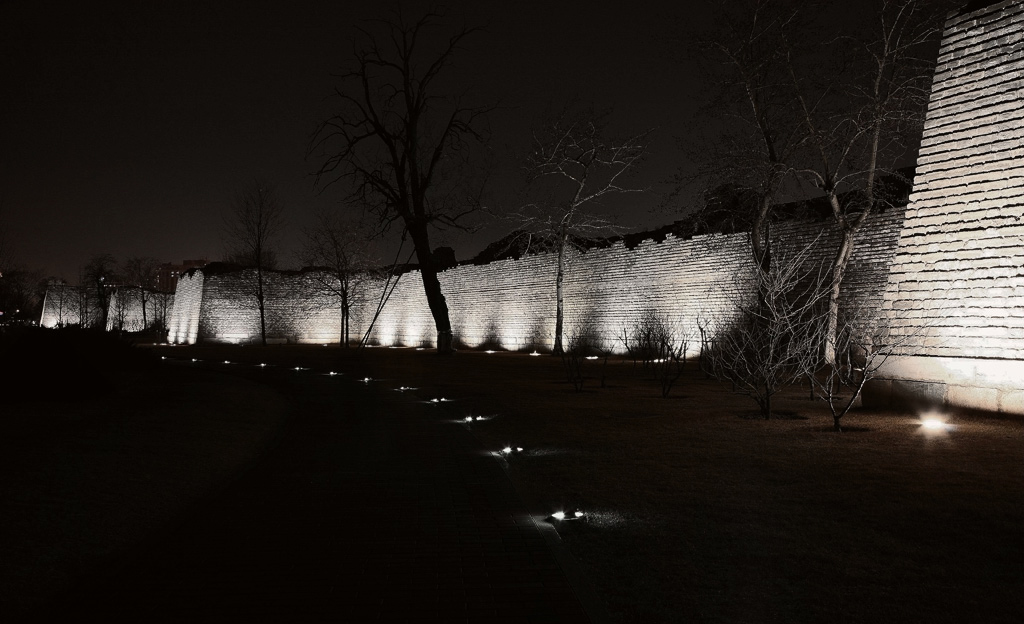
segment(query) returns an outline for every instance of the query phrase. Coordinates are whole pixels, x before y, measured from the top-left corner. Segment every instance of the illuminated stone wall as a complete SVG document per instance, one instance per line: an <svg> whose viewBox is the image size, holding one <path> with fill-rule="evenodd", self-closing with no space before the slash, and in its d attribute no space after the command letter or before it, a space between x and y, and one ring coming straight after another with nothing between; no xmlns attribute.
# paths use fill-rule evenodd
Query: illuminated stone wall
<svg viewBox="0 0 1024 624"><path fill-rule="evenodd" d="M907 339L899 357L891 359L883 372L886 379L874 385L868 400L926 399L932 402L1024 414L1024 190L1024 1L995 2L955 13L947 20L931 94L914 187L885 294L884 308L894 327Z"/></svg>
<svg viewBox="0 0 1024 624"><path fill-rule="evenodd" d="M255 294L256 270L198 269L190 271L179 278L177 289L177 302L171 316L169 342L191 344L200 341L224 342L242 344L259 342L260 338L260 317ZM309 272L283 272L269 271L264 273L265 309L268 343L326 343L339 341L339 315L337 307L318 287L317 276Z"/></svg>
<svg viewBox="0 0 1024 624"><path fill-rule="evenodd" d="M162 325L173 308L174 295L170 293L148 292L145 301L145 316L143 312L143 300L138 289L129 289L119 288L110 294L110 299L106 330L120 330L131 332L142 331L147 326Z"/></svg>
<svg viewBox="0 0 1024 624"><path fill-rule="evenodd" d="M623 351L619 336L649 310L669 319L697 342L697 320L726 321L733 313L735 301L749 291L742 280L751 257L746 233L680 238L670 235L659 241L647 239L632 247L618 243L571 256L565 281L566 336L585 318L607 348ZM480 265L461 265L439 274L458 344L473 347L490 346L511 350L552 348L555 322L555 255L544 254ZM200 341L251 343L259 339L259 317L252 291L253 271L196 270L180 278L170 337L172 342L189 343ZM336 303L318 294L311 273L288 272L268 274L267 295L268 338L274 342L337 343L339 338L340 317ZM903 217L902 211L894 210L873 217L859 235L843 293L844 300L877 309ZM402 275L371 332L371 341L385 345L434 346L436 335L418 270ZM827 264L838 240L828 221L822 222L788 222L774 226L775 251L780 257L813 244L811 261ZM364 289L365 301L354 310L351 325L353 339L359 340L372 318L383 284L371 281Z"/></svg>
<svg viewBox="0 0 1024 624"><path fill-rule="evenodd" d="M62 326L80 324L82 310L80 304L80 293L78 287L59 283L49 283L46 289L40 323L40 327L51 328Z"/></svg>

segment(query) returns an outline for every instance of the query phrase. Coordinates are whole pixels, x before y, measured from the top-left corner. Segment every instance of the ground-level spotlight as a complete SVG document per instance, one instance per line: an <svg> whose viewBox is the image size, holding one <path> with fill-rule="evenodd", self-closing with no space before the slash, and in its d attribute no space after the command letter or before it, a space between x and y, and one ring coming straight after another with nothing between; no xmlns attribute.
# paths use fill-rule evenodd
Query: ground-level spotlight
<svg viewBox="0 0 1024 624"><path fill-rule="evenodd" d="M415 351L422 351L426 349L423 347L419 347L415 349L417 350Z"/></svg>
<svg viewBox="0 0 1024 624"><path fill-rule="evenodd" d="M578 520L584 518L585 514L581 511L577 510L570 515L563 511L558 511L553 513L550 517L555 520L562 521Z"/></svg>
<svg viewBox="0 0 1024 624"><path fill-rule="evenodd" d="M485 353L488 354L493 354L496 352L493 350L486 350Z"/></svg>
<svg viewBox="0 0 1024 624"><path fill-rule="evenodd" d="M531 356L537 356L542 355L536 351L534 351L529 354Z"/></svg>
<svg viewBox="0 0 1024 624"><path fill-rule="evenodd" d="M586 356L585 359L588 360L597 360L598 358L598 356Z"/></svg>
<svg viewBox="0 0 1024 624"><path fill-rule="evenodd" d="M921 425L923 429L934 432L947 431L952 428L949 424L939 418L933 417L927 417L922 419Z"/></svg>

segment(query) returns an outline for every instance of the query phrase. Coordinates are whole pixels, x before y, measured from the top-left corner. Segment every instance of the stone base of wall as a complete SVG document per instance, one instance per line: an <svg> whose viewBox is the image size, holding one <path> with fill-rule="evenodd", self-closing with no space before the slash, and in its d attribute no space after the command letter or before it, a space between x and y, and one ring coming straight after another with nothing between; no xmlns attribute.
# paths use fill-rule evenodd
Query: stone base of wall
<svg viewBox="0 0 1024 624"><path fill-rule="evenodd" d="M893 407L916 410L945 406L1018 415L1024 415L1024 389L1020 386L1024 375L1024 361L1016 360L915 356L896 356L888 360L876 379L872 380L864 390L864 405L870 407Z"/></svg>

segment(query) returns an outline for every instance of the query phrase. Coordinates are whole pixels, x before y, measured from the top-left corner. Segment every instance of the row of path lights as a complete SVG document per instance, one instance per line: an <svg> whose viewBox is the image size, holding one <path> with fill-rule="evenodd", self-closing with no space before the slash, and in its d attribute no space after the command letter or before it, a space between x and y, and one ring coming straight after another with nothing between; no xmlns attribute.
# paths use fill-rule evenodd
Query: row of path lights
<svg viewBox="0 0 1024 624"><path fill-rule="evenodd" d="M560 522L586 519L586 514L578 509L570 514L560 510L551 514L548 519ZM493 454L506 460L514 455L520 455L524 453L524 447L510 445ZM474 422L481 422L488 419L480 415L469 415L460 421L468 426ZM444 397L436 397L423 402L427 404L436 405L453 402L455 400ZM933 419L924 423L924 428L947 428L945 423ZM402 386L393 389L398 392L406 392L418 390L417 388L408 386ZM367 385L374 381L371 377L367 376L356 381ZM299 372L310 370L310 367L294 366L292 370ZM331 377L341 375L334 371L329 371L323 374ZM254 366L263 369L267 367L268 363L260 363ZM203 360L195 358L191 358L191 363L199 363ZM542 355L536 350L527 355L534 356ZM487 350L485 354L494 354L494 350ZM228 360L224 360L223 364L228 365L232 362ZM161 360L168 360L167 356L161 356ZM596 356L591 356L586 359L597 359ZM940 423L937 427L931 423ZM419 351L424 349L420 348L415 349Z"/></svg>

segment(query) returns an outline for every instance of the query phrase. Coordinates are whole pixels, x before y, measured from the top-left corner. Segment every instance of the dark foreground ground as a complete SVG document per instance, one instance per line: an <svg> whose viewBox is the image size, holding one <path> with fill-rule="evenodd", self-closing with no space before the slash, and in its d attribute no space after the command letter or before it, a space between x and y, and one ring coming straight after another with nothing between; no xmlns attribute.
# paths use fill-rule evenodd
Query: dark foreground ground
<svg viewBox="0 0 1024 624"><path fill-rule="evenodd" d="M7 447L20 478L3 477L35 519L58 518L40 527L22 521L17 530L37 536L34 545L0 552L44 553L52 565L35 564L34 579L48 579L77 560L70 581L44 597L62 615L94 611L119 619L247 619L369 621L386 614L398 621L455 621L474 613L489 621L578 621L588 614L624 622L1019 622L1024 606L1024 432L1020 419L942 413L951 430L923 431L919 414L861 412L850 416L847 434L832 434L824 409L796 387L779 400L780 419L752 420L752 403L691 370L665 400L646 372L629 362L590 363L582 393L567 385L557 358L463 352L447 358L409 349L375 349L351 354L332 347L173 347L156 351L174 360L158 383L192 389L205 399L194 404L175 393L177 419L161 415L161 402L82 419ZM558 509L583 509L585 520L557 526L578 567L545 546L542 517ZM122 468L85 478L86 470L36 470L40 448L46 458L81 454L80 468L114 457ZM149 537L103 535L102 526L79 523L102 514ZM76 531L58 550L37 542L39 537ZM95 500L109 501L67 519L69 504ZM508 445L525 449L500 463L487 453ZM227 474L203 490L197 475ZM132 494L115 497L108 484L118 480ZM25 596L40 583L20 583Z"/></svg>
<svg viewBox="0 0 1024 624"><path fill-rule="evenodd" d="M209 382L201 398L208 401L221 388L258 381L256 399L235 397L255 413L281 411L279 424L239 467L228 483L213 486L183 509L168 509L174 520L154 519L155 533L122 545L110 561L98 556L78 571L88 573L41 591L30 601L7 595L20 619L70 622L90 615L106 621L455 622L590 622L556 557L572 565L556 543L557 534L526 509L497 461L468 432L427 402L318 371L236 366L232 371L188 361L167 364L167 374L180 382L197 376ZM53 558L57 566L77 545L67 542L60 552L42 545L39 553ZM120 516L119 509L93 509L94 515ZM164 453L158 440L150 440L149 452ZM67 522L64 530L77 531L76 523ZM126 433L123 443L141 442ZM59 503L52 510L68 513ZM49 581L44 571L36 579Z"/></svg>

